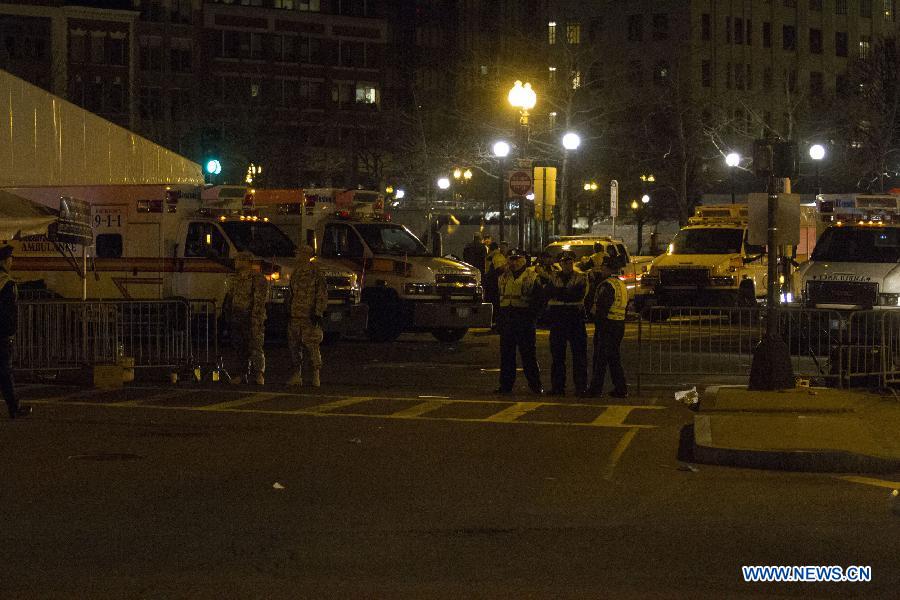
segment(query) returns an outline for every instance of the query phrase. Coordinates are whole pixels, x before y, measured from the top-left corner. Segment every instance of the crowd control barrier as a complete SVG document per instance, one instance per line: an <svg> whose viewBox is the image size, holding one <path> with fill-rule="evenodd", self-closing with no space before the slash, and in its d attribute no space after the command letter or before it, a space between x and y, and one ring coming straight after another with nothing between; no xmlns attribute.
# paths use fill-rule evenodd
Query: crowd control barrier
<svg viewBox="0 0 900 600"><path fill-rule="evenodd" d="M217 355L217 323L215 302L209 301L161 300L117 300L85 301L53 299L20 301L18 311L18 331L14 343L13 368L22 371L57 371L101 364L114 364L126 357L133 359L134 367L162 367L179 368L212 363Z"/></svg>

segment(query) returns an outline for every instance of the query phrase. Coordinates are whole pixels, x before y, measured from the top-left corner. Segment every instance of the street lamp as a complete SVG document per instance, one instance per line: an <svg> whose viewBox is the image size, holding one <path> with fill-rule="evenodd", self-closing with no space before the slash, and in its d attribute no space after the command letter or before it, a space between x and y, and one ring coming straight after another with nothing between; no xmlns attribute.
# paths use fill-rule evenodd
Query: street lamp
<svg viewBox="0 0 900 600"><path fill-rule="evenodd" d="M519 151L520 158L526 158L529 139L529 125L528 120L529 112L536 104L536 94L528 82L523 83L517 79L507 95L510 105L518 109L520 113L519 126L519 134L520 138ZM522 248L524 241L524 230L523 209L524 199L520 197L518 201L518 246Z"/></svg>
<svg viewBox="0 0 900 600"><path fill-rule="evenodd" d="M445 177L442 177L437 180L437 185L441 190L445 190L449 189L450 185L450 183L449 178Z"/></svg>
<svg viewBox="0 0 900 600"><path fill-rule="evenodd" d="M562 138L562 145L564 150L562 167L560 175L560 187L559 192L560 198L561 218L563 229L565 235L571 235L572 231L572 212L570 204L570 196L567 189L568 163L570 152L578 149L581 142L580 136L576 133L572 132L567 132Z"/></svg>
<svg viewBox="0 0 900 600"><path fill-rule="evenodd" d="M493 155L498 159L499 203L499 242L505 241L505 217L506 195L504 166L504 162L510 151L510 147L508 143L504 141L496 141L493 146Z"/></svg>
<svg viewBox="0 0 900 600"><path fill-rule="evenodd" d="M820 181L820 162L825 156L825 148L820 144L815 144L810 147L809 152L810 158L814 161L815 167L815 173L816 181L815 185L817 198L821 194Z"/></svg>
<svg viewBox="0 0 900 600"><path fill-rule="evenodd" d="M737 152L732 152L726 155L725 160L726 165L729 167L731 176L731 203L735 205L735 168L740 164L741 157Z"/></svg>
<svg viewBox="0 0 900 600"><path fill-rule="evenodd" d="M630 205L635 214L637 229L637 237L636 254L640 255L642 251L642 244L644 217L645 206L650 202L650 196L644 193L639 204L637 200L633 200Z"/></svg>

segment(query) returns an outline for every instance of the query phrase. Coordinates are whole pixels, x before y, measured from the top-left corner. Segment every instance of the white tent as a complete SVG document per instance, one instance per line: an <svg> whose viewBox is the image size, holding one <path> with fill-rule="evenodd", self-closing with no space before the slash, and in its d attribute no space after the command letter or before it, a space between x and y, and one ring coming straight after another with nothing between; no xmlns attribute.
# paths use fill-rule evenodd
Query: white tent
<svg viewBox="0 0 900 600"><path fill-rule="evenodd" d="M0 240L8 240L15 239L30 235L46 234L49 225L56 222L57 218L56 212L39 204L4 191L0 190Z"/></svg>

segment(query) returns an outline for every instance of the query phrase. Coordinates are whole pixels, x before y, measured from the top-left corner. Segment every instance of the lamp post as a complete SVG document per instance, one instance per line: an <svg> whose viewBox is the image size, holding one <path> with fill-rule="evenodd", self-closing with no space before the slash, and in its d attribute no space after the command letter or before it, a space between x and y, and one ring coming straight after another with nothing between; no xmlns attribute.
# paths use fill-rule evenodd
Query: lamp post
<svg viewBox="0 0 900 600"><path fill-rule="evenodd" d="M730 168L731 190L731 204L735 204L735 168L739 165L741 158L739 154L735 152L730 152L725 158L725 164Z"/></svg>
<svg viewBox="0 0 900 600"><path fill-rule="evenodd" d="M644 193L639 204L635 199L631 204L631 207L635 214L637 229L637 235L636 254L640 255L642 251L642 233L645 215L644 214L646 207L650 201L650 196Z"/></svg>
<svg viewBox="0 0 900 600"><path fill-rule="evenodd" d="M560 215L563 226L564 235L571 235L572 231L572 213L570 203L570 197L567 188L569 152L577 150L581 142L580 136L576 133L572 132L567 132L562 139L562 145L564 150L563 161L560 177L560 203L561 211Z"/></svg>
<svg viewBox="0 0 900 600"><path fill-rule="evenodd" d="M523 159L527 157L527 149L529 141L529 112L536 105L536 94L528 82L522 83L518 79L508 93L508 100L511 106L518 109L520 113L519 126L519 157ZM524 240L524 227L523 212L524 198L519 196L518 203L518 246L523 248Z"/></svg>
<svg viewBox="0 0 900 600"><path fill-rule="evenodd" d="M492 150L494 155L498 161L498 169L499 193L498 197L499 207L499 242L505 241L505 218L506 192L504 166L505 159L508 155L510 151L510 147L508 143L504 141L499 141L494 143Z"/></svg>
<svg viewBox="0 0 900 600"><path fill-rule="evenodd" d="M825 156L825 148L820 144L813 144L809 150L809 154L815 165L815 181L816 197L821 196L820 177L820 168L819 166L821 161Z"/></svg>

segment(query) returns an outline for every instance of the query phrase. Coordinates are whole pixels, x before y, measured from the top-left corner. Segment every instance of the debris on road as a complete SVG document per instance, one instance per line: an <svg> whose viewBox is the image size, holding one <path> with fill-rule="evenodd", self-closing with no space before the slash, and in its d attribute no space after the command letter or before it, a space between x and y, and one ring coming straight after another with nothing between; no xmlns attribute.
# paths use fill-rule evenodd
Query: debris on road
<svg viewBox="0 0 900 600"><path fill-rule="evenodd" d="M699 468L696 467L690 464L684 463L680 463L678 469L680 471L690 472L694 473L699 472Z"/></svg>
<svg viewBox="0 0 900 600"><path fill-rule="evenodd" d="M346 441L349 443L358 444L358 445L362 443L362 440L359 438L351 438Z"/></svg>
<svg viewBox="0 0 900 600"><path fill-rule="evenodd" d="M276 490L282 490L286 488L281 484L279 482L275 482L272 487Z"/></svg>
<svg viewBox="0 0 900 600"><path fill-rule="evenodd" d="M900 490L894 488L891 493L892 501L892 512L896 515L900 515Z"/></svg>
<svg viewBox="0 0 900 600"><path fill-rule="evenodd" d="M690 408L696 407L699 403L699 395L696 386L693 386L690 390L686 390L675 392L675 399L676 401L684 404Z"/></svg>

